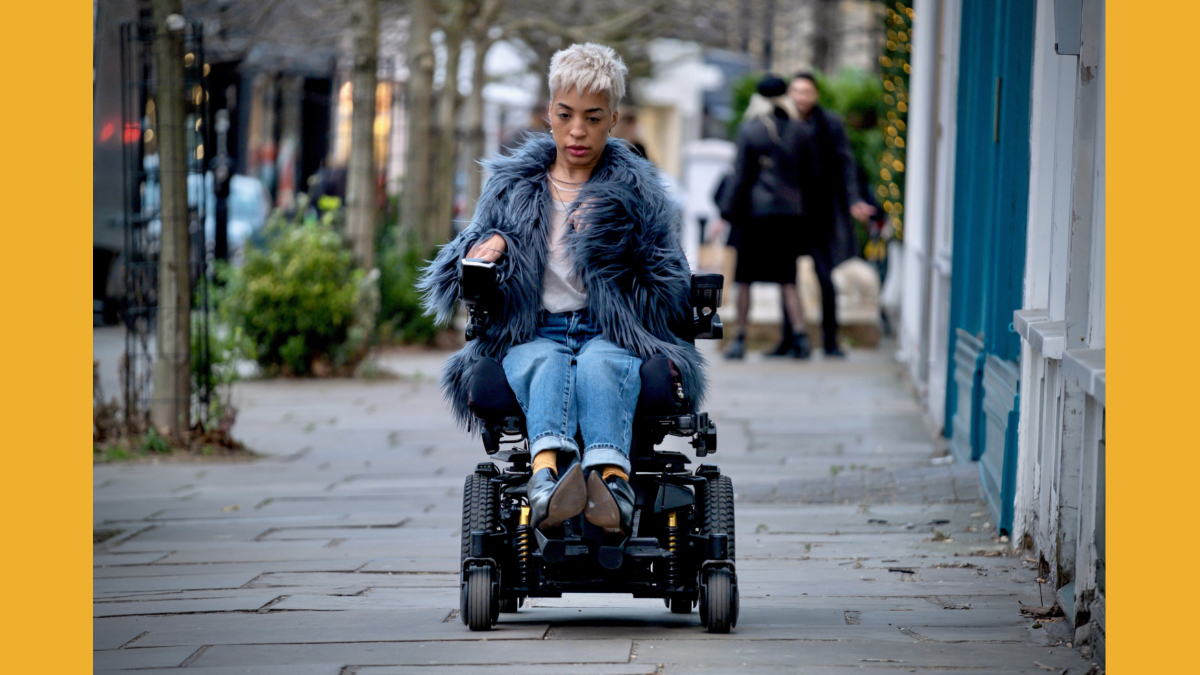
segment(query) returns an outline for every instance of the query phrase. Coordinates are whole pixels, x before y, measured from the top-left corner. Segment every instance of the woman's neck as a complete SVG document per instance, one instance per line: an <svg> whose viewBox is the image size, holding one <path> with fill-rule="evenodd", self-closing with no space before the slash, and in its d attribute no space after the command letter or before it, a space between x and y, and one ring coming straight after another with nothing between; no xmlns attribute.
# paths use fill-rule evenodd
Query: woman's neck
<svg viewBox="0 0 1200 675"><path fill-rule="evenodd" d="M573 166L564 162L560 162L556 159L549 168L549 172L552 177L572 187L583 184L589 180L595 167L596 163L586 166Z"/></svg>

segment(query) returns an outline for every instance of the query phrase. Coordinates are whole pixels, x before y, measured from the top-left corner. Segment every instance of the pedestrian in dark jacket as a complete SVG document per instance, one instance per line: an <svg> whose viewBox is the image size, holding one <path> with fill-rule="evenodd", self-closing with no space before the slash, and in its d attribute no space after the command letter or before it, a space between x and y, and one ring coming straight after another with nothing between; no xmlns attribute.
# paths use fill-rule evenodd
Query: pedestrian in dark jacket
<svg viewBox="0 0 1200 675"><path fill-rule="evenodd" d="M737 152L732 179L718 195L722 218L731 224L729 244L738 250L735 280L737 287L737 333L725 357L732 359L743 359L750 303L750 284L758 281L781 284L785 307L784 324L793 327L793 341L775 350L807 359L809 350L801 302L795 286L804 206L802 198L802 171L806 164L791 149L807 147L801 137L807 133L790 98L786 96L786 85L782 79L770 75L762 80L747 109L737 135Z"/></svg>
<svg viewBox="0 0 1200 675"><path fill-rule="evenodd" d="M832 271L837 265L855 255L857 247L851 217L865 223L877 210L862 199L863 187L859 185L858 170L850 148L843 121L837 114L818 105L819 92L814 76L803 71L795 76L788 87L788 95L807 124L812 135L804 141L813 143L816 165L815 179L805 194L805 241L803 247L812 258L821 289L822 305L822 343L826 356L844 357L837 343L836 293L832 282Z"/></svg>

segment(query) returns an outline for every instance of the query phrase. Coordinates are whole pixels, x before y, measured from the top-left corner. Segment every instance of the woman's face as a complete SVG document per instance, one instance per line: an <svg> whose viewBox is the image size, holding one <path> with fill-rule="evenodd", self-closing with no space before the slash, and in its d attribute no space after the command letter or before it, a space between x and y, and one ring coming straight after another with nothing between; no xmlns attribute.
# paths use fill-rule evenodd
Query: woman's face
<svg viewBox="0 0 1200 675"><path fill-rule="evenodd" d="M609 134L617 120L618 113L610 108L607 95L602 92L580 94L576 87L568 91L556 91L550 104L549 113L552 134L557 148L558 160L574 167L589 168L597 163L604 149Z"/></svg>

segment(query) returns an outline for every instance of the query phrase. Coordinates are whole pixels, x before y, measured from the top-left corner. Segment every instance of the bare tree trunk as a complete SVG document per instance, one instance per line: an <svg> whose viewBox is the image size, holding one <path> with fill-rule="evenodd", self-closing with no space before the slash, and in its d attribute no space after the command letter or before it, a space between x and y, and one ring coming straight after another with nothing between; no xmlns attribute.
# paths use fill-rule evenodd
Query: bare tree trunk
<svg viewBox="0 0 1200 675"><path fill-rule="evenodd" d="M836 64L838 55L838 48L840 41L840 0L814 0L812 5L814 30L812 39L813 51L813 65L815 69L825 74L831 74Z"/></svg>
<svg viewBox="0 0 1200 675"><path fill-rule="evenodd" d="M465 119L466 137L464 152L469 163L468 169L464 218L469 221L473 216L476 204L482 188L482 167L477 163L483 158L485 137L483 125L484 119L484 101L482 91L486 81L484 62L487 51L492 42L485 37L483 41L475 43L475 53L472 74L472 89L467 99Z"/></svg>
<svg viewBox="0 0 1200 675"><path fill-rule="evenodd" d="M433 135L433 83L435 60L430 37L435 24L434 0L410 0L411 17L406 57L410 73L406 97L408 127L401 223L405 232L414 233L425 252L431 250L440 240L436 231L430 227L429 210L431 200Z"/></svg>
<svg viewBox="0 0 1200 675"><path fill-rule="evenodd" d="M479 20L475 24L473 32L474 57L472 72L472 88L466 104L465 126L466 130L465 155L468 161L468 172L464 218L469 221L473 216L482 187L483 169L478 163L484 157L484 105L483 90L486 84L485 60L494 40L489 33L500 7L500 0L487 0Z"/></svg>
<svg viewBox="0 0 1200 675"><path fill-rule="evenodd" d="M436 233L434 244L444 241L451 233L455 192L455 175L458 162L458 114L461 108L462 98L458 88L458 74L462 47L468 15L477 4L477 0L460 0L443 23L444 43L446 51L445 75L436 113L435 152L433 159L434 172L432 188L433 199L429 215L431 230Z"/></svg>
<svg viewBox="0 0 1200 675"><path fill-rule="evenodd" d="M349 163L347 171L347 227L355 259L367 270L374 266L374 244L377 215L377 173L375 167L374 118L375 120L379 26L379 0L351 0L350 7L354 47L354 62L352 68L352 85L351 142Z"/></svg>
<svg viewBox="0 0 1200 675"><path fill-rule="evenodd" d="M152 13L156 33L153 47L158 86L156 95L158 146L161 193L161 242L160 246L155 374L151 414L152 423L163 434L181 442L186 439L190 429L190 303L189 228L183 70L183 31L182 0L153 0Z"/></svg>

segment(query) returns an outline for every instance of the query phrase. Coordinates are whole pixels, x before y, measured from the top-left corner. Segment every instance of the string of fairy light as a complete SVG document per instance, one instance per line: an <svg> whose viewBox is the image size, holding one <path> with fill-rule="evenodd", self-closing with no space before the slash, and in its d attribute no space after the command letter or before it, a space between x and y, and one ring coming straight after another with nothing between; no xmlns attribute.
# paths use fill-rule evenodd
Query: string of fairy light
<svg viewBox="0 0 1200 675"><path fill-rule="evenodd" d="M885 135L885 148L880 157L879 183L875 191L883 205L887 221L891 226L897 239L903 239L903 213L904 177L906 157L905 144L909 95L908 84L912 68L909 60L912 52L912 29L914 14L911 0L894 2L885 12L886 37L883 54L878 58L884 91L882 101L885 114L879 121Z"/></svg>

